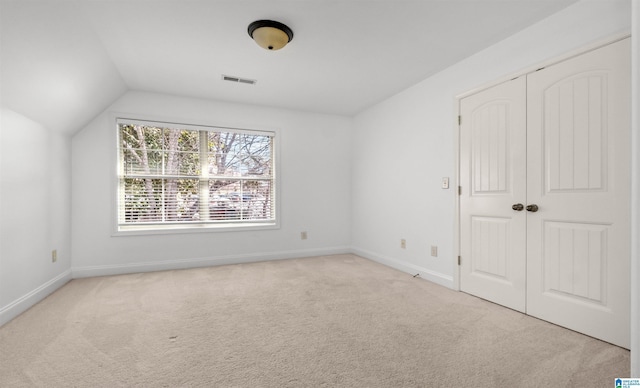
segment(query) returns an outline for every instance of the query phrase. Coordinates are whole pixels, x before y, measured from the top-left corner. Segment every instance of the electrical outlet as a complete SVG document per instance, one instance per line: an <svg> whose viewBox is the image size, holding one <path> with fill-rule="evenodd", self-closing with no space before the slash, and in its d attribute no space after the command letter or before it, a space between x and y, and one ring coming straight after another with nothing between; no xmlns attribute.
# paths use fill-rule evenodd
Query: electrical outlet
<svg viewBox="0 0 640 388"><path fill-rule="evenodd" d="M51 257L52 263L58 262L57 261L57 251L55 248L53 251L52 249Z"/></svg>
<svg viewBox="0 0 640 388"><path fill-rule="evenodd" d="M443 177L442 180L441 185L442 189L449 189L449 177Z"/></svg>
<svg viewBox="0 0 640 388"><path fill-rule="evenodd" d="M400 241L400 245L401 249L406 249L406 241L405 239L401 239Z"/></svg>
<svg viewBox="0 0 640 388"><path fill-rule="evenodd" d="M431 246L431 256L433 257L437 257L438 255L438 251L437 253L438 249L437 246Z"/></svg>
<svg viewBox="0 0 640 388"><path fill-rule="evenodd" d="M302 231L300 235L301 236L301 240L305 240L309 237L308 236L306 231Z"/></svg>

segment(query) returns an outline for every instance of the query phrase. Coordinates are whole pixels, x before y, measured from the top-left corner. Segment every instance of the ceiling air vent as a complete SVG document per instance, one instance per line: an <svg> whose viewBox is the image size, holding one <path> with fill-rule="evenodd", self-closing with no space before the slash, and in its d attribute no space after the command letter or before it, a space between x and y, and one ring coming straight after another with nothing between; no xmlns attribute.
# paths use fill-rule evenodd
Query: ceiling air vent
<svg viewBox="0 0 640 388"><path fill-rule="evenodd" d="M257 81L255 80L247 79L233 76L223 75L222 74L222 78L224 81L228 81L233 82L246 84L255 85Z"/></svg>

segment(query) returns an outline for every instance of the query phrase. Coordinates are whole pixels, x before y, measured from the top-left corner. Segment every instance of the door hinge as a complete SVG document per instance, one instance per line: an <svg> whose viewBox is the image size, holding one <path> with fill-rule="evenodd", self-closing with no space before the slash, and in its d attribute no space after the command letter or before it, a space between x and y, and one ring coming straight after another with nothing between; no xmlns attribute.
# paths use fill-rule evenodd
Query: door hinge
<svg viewBox="0 0 640 388"><path fill-rule="evenodd" d="M459 115L458 118L458 125L461 125L461 115Z"/></svg>
<svg viewBox="0 0 640 388"><path fill-rule="evenodd" d="M461 256L458 256L457 259L458 261L457 262L459 267L461 264Z"/></svg>
<svg viewBox="0 0 640 388"><path fill-rule="evenodd" d="M462 194L462 190L461 186L458 186L458 195L460 196Z"/></svg>

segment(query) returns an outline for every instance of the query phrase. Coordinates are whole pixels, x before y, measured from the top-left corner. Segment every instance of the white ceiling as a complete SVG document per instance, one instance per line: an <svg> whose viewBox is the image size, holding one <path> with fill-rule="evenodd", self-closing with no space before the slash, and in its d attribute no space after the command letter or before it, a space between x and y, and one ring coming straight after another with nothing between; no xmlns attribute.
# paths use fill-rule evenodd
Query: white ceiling
<svg viewBox="0 0 640 388"><path fill-rule="evenodd" d="M3 105L57 131L73 134L127 90L137 90L345 115L352 115L572 4L577 0L276 0L199 0L39 0L0 0L1 24L1 88ZM247 25L257 19L273 19L287 24L295 33L293 41L282 50L271 52L259 48L247 34ZM223 81L222 74L258 80L254 86Z"/></svg>

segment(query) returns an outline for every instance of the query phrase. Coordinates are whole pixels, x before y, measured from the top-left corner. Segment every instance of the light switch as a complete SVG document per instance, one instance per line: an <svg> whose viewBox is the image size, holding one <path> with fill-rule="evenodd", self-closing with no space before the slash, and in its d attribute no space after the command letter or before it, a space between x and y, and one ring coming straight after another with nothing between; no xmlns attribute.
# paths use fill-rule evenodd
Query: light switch
<svg viewBox="0 0 640 388"><path fill-rule="evenodd" d="M443 177L442 180L442 189L449 189L449 177Z"/></svg>

